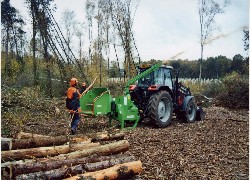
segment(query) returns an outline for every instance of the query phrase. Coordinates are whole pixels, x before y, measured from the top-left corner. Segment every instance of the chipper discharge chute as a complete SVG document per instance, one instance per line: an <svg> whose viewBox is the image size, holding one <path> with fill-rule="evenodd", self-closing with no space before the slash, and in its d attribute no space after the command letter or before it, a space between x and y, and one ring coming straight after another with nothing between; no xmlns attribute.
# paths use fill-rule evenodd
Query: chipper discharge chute
<svg viewBox="0 0 250 180"><path fill-rule="evenodd" d="M90 90L89 90L85 95L81 97L80 102L80 104L82 111L81 113L88 116L96 117L100 115L107 115L109 118L109 122L111 126L111 123L112 119L118 120L120 123L122 130L125 126L125 121L128 121L133 122L133 129L137 125L140 118L138 111L138 109L133 103L130 98L130 97L129 93L128 95L120 96L116 98L112 98L108 89L106 88L94 88Z"/></svg>

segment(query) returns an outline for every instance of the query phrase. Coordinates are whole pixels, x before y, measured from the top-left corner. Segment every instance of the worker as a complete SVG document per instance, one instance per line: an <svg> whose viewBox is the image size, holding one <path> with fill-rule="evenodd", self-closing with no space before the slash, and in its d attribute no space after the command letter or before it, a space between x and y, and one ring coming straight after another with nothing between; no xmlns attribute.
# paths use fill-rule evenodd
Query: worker
<svg viewBox="0 0 250 180"><path fill-rule="evenodd" d="M83 82L80 90L80 94L82 94L86 89L86 83L84 81L84 84Z"/></svg>
<svg viewBox="0 0 250 180"><path fill-rule="evenodd" d="M70 113L71 119L71 133L72 135L76 134L77 127L79 122L80 122L80 114L79 114L81 110L80 106L80 102L79 100L80 98L80 94L77 88L76 88L78 84L78 80L76 78L72 78L70 81L70 89L69 87L67 91L66 106Z"/></svg>

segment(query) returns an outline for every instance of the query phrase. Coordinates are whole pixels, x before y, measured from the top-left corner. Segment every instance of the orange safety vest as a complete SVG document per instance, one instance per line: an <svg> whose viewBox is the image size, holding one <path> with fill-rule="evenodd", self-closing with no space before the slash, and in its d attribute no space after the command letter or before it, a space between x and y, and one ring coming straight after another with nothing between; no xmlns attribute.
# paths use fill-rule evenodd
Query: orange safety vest
<svg viewBox="0 0 250 180"><path fill-rule="evenodd" d="M73 106L73 107L71 105L71 104L72 100L79 101L80 97L80 94L78 90L74 87L70 87L67 92L66 106L68 109L67 104L68 102L69 106L71 106L71 108L68 110L72 111L72 108L74 109L77 108ZM79 112L81 112L81 108L79 106L78 111ZM75 94L76 92L77 94L77 95Z"/></svg>
<svg viewBox="0 0 250 180"><path fill-rule="evenodd" d="M67 92L67 98L72 99L73 98L73 94L76 93L78 94L78 100L80 98L80 94L78 90L74 87L70 87Z"/></svg>

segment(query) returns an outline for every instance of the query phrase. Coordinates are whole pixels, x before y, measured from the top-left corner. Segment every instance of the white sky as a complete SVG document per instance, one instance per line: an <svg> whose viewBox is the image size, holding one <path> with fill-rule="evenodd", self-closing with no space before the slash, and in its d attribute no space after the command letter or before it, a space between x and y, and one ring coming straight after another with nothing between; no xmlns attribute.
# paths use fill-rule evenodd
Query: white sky
<svg viewBox="0 0 250 180"><path fill-rule="evenodd" d="M140 0L140 2L135 17L133 29L137 47L142 60L158 59L163 60L172 59L176 58L194 60L200 58L200 46L199 42L200 34L199 18L198 13L198 0ZM220 26L220 32L214 35L223 37L213 41L204 47L204 57L214 57L219 55L223 55L233 59L233 55L240 54L245 57L248 56L244 50L243 37L243 27L249 28L249 0L231 0L231 4L225 9L225 13L217 16L216 21ZM57 11L53 14L60 24L62 17L62 12L67 9L75 11L76 19L81 22L86 22L84 9L85 5L85 0L53 0L57 7ZM11 0L11 4L20 11L21 14L25 19L30 21L24 0ZM83 50L87 53L87 48Z"/></svg>

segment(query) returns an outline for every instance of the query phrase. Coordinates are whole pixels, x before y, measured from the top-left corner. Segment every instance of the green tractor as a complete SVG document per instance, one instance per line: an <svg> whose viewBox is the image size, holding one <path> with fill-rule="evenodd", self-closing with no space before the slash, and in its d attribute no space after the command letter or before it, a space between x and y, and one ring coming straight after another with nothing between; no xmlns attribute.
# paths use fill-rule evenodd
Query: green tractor
<svg viewBox="0 0 250 180"><path fill-rule="evenodd" d="M204 118L205 114L200 106L197 106L194 100L194 96L191 95L190 89L185 87L180 83L178 81L178 70L175 81L174 83L172 74L173 68L169 66L162 65L162 62L154 65L143 65L138 68L140 74L129 80L125 88L124 95L114 98L111 97L108 89L104 88L94 88L80 98L80 104L84 115L94 116L103 115L109 116L110 122L114 119L120 121L121 129L125 128L126 122L132 122L133 124L132 128L136 127L140 120L145 120L151 122L158 127L167 127L171 122L173 113L175 113L176 117L190 123L194 122L196 120L200 120Z"/></svg>

